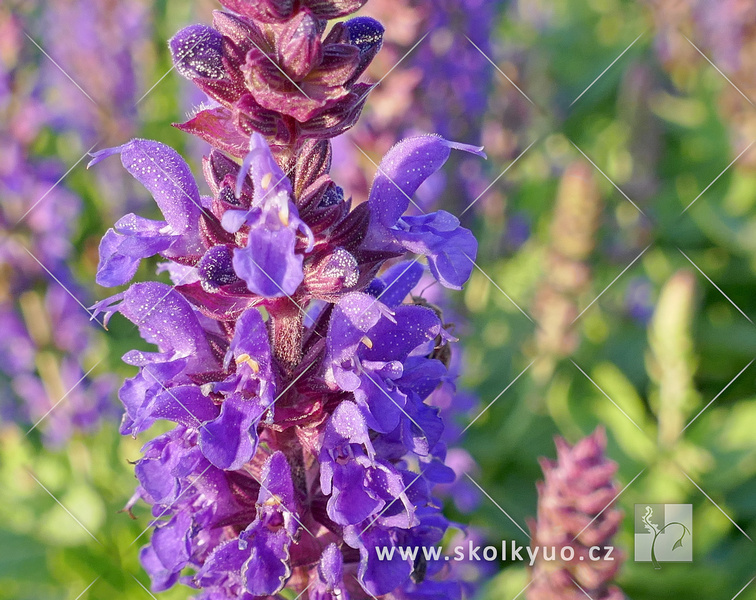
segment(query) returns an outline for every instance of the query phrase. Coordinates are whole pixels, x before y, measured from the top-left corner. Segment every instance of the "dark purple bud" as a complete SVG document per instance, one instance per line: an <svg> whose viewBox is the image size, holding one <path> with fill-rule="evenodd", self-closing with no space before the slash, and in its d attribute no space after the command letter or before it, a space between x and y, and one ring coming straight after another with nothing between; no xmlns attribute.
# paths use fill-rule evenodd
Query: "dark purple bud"
<svg viewBox="0 0 756 600"><path fill-rule="evenodd" d="M235 206L240 206L240 201L236 196L234 190L229 186L224 186L220 191L219 195L219 199L223 202L230 205Z"/></svg>
<svg viewBox="0 0 756 600"><path fill-rule="evenodd" d="M344 25L346 29L349 43L359 48L360 52L359 66L356 73L353 77L355 80L365 70L382 46L384 27L376 20L370 17L356 17L345 22Z"/></svg>
<svg viewBox="0 0 756 600"><path fill-rule="evenodd" d="M232 249L224 245L218 245L208 250L198 264L199 277L203 287L207 291L212 291L223 285L233 283L239 280L234 271L232 263L233 255Z"/></svg>
<svg viewBox="0 0 756 600"><path fill-rule="evenodd" d="M333 206L344 201L344 191L339 185L334 185L328 187L324 193L318 207L326 207Z"/></svg>
<svg viewBox="0 0 756 600"><path fill-rule="evenodd" d="M213 28L203 25L193 25L181 30L168 42L175 66L179 73L190 80L197 78L222 79L225 75L223 60L222 42L223 38L221 34Z"/></svg>

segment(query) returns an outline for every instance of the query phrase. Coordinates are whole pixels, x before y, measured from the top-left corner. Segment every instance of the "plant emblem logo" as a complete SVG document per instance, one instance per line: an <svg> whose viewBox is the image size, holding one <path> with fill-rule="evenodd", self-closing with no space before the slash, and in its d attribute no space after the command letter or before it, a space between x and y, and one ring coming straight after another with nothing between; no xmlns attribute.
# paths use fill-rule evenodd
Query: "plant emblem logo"
<svg viewBox="0 0 756 600"><path fill-rule="evenodd" d="M692 504L635 504L635 511L634 560L638 562L652 562L655 569L661 569L661 562L692 562Z"/></svg>

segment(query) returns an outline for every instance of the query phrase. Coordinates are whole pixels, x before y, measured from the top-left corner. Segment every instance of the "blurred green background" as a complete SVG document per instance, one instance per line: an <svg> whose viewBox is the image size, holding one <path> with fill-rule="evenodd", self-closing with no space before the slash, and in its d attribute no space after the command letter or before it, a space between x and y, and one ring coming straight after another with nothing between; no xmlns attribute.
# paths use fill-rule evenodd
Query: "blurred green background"
<svg viewBox="0 0 756 600"><path fill-rule="evenodd" d="M732 109L730 83L685 42L686 21L668 25L669 5L616 0L497 3L496 61L534 103L513 117L506 109L523 101L510 82L494 72L487 122L503 126L508 142L490 152L485 175L490 182L529 148L462 219L480 238L479 264L465 290L454 296L457 312L470 323L461 327L465 351L462 387L477 394L481 404L458 420L463 427L493 401L467 432L463 443L480 465L473 478L520 526L536 514L536 481L541 478L538 456L554 457L553 437L560 434L572 443L603 423L609 437L608 455L619 464L620 506L627 515L616 543L629 557L617 581L629 599L732 599L756 574L756 530L756 368L756 329L750 319L756 312L756 174L747 154L725 171L741 150L742 116L753 109L744 98ZM0 430L0 599L149 598L148 581L138 562L138 549L145 540L149 511L138 503L133 518L121 511L136 485L131 464L145 439L120 438L115 423L90 436L78 435L57 452L44 447L38 434L5 422ZM634 503L693 503L694 563L664 563L662 571L632 560ZM192 158L197 175L201 148L169 125L187 116L189 87L173 71L138 105L138 135L169 143ZM163 0L148 6L152 34L141 55L140 85L146 90L171 68L165 40L184 24L208 21L213 4ZM83 281L93 281L96 239L114 219L82 164L65 180L85 201L87 209L76 234L81 258L76 268ZM450 517L480 529L487 540L528 540L487 497L481 497L478 509L463 515L449 503ZM515 599L528 581L525 566L505 564L484 577L481 599ZM114 319L101 369L131 375L118 358L129 348L146 347L130 327ZM58 138L51 130L35 143L39 153L73 164L89 146L83 138ZM188 598L192 591L179 586L157 598ZM462 203L451 189L444 200L457 214ZM572 101L621 54L620 58L576 102ZM743 590L738 599L756 599L755 583ZM149 216L144 190L135 190L145 216ZM751 91L747 81L735 80L740 89Z"/></svg>

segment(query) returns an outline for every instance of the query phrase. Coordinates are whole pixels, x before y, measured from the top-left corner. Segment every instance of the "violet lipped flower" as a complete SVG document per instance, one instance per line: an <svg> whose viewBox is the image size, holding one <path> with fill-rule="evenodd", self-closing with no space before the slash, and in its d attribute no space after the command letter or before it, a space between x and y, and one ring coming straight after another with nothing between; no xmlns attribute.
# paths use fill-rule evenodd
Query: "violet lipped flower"
<svg viewBox="0 0 756 600"><path fill-rule="evenodd" d="M605 548L611 545L624 514L612 506L619 491L613 479L618 465L604 456L607 441L604 429L600 428L571 447L561 438L556 439L557 461L541 460L545 481L538 484L538 518L529 524L532 534L532 545L539 548L539 556L532 571L532 581L527 591L528 600L543 600L557 598L568 600L583 598L587 595L598 600L621 600L625 596L612 582L624 559L616 549L611 553L611 560L606 559ZM590 560L590 548L602 547L601 560ZM553 560L544 560L544 547L552 556Z"/></svg>
<svg viewBox="0 0 756 600"><path fill-rule="evenodd" d="M379 562L375 547L437 543L447 525L431 492L435 483L451 483L455 474L444 465L443 420L425 400L448 376L446 364L434 356L452 340L434 309L403 302L417 281L416 260L397 264L390 287L374 276L385 262L409 251L427 258L432 273L447 287L460 287L468 277L477 247L473 236L445 212L414 218L401 215L418 184L445 163L452 148L480 152L431 135L401 142L385 157L368 202L354 208L320 165L328 165L328 141L306 143L291 178L284 173L261 134L254 133L242 166L214 149L205 160L205 173L214 196L202 198L187 166L175 151L157 142L139 140L95 154L94 163L118 153L126 169L151 191L165 219L156 221L129 214L103 237L98 281L109 286L130 282L141 260L157 254L167 261L175 286L154 282L137 283L96 306L109 317L117 311L137 325L143 338L157 347L154 352L131 351L123 359L141 370L124 384L119 395L126 409L121 432L135 436L160 419L176 422L176 428L148 443L136 470L141 485L135 494L171 519L154 530L152 542L141 553L157 592L179 581L205 590L205 599L276 595L286 584L300 591L305 580L328 595L339 589L357 599L399 590L408 598L422 593L423 585L412 580L412 561ZM325 303L315 317L306 321L304 308L313 302ZM443 570L440 564L426 568L429 586ZM339 580L321 565L343 565ZM445 582L453 596L458 584ZM194 575L180 574L188 566Z"/></svg>
<svg viewBox="0 0 756 600"><path fill-rule="evenodd" d="M482 149L428 134L401 141L385 154L367 201L355 206L331 176L331 138L355 123L370 85L358 81L382 43L383 27L374 19L352 18L329 25L326 20L346 16L363 3L343 0L300 2L226 0L223 5L236 12L215 12L213 27L198 25L182 30L169 42L177 68L215 102L180 127L211 143L212 149L202 163L211 194L203 197L186 163L171 147L140 139L95 154L93 164L117 154L127 171L151 192L163 217L155 221L132 213L118 220L102 239L97 281L109 287L130 283L143 260L158 256L173 285L140 281L94 307L108 319L117 311L136 325L154 351L128 351L123 360L140 369L119 391L125 410L121 433L137 436L159 419L176 423L173 429L147 443L135 469L140 484L130 503L145 500L162 519L140 557L156 592L182 583L199 590L203 600L275 597L285 588L318 599L361 598L391 594L396 598L461 597L463 585L448 576L446 562L434 561L421 568L397 554L392 561L378 560L377 548L439 544L448 526L432 488L453 481L454 473L445 463L444 422L428 397L450 377L445 357L453 340L438 312L408 299L427 262L431 275L445 287L459 289L470 275L478 247L475 238L444 210L416 217L405 214L418 187L445 164L453 149L480 155Z"/></svg>
<svg viewBox="0 0 756 600"><path fill-rule="evenodd" d="M349 182L351 191L358 197L367 191L369 180L364 174L372 167L364 155L379 156L396 140L423 131L434 131L448 138L477 143L481 138L496 71L487 57L495 57L498 50L491 41L497 17L497 4L484 0L421 0L409 3L398 0L371 0L363 9L364 13L380 20L386 27L383 51L367 74L378 79L391 68L392 74L371 94L371 101L357 127L336 141L335 152L339 159L334 168L340 180ZM477 161L461 158L453 171L435 174L419 191L415 201L425 209L442 206L466 207L485 190L490 181Z"/></svg>

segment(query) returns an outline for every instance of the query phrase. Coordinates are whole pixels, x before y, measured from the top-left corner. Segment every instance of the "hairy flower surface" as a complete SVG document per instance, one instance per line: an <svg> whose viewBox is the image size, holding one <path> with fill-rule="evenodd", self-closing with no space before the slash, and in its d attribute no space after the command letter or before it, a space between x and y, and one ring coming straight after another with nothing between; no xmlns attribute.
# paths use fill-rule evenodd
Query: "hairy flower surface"
<svg viewBox="0 0 756 600"><path fill-rule="evenodd" d="M557 437L557 461L542 459L545 481L538 484L538 520L530 523L533 549L538 548L540 559L536 560L527 594L529 600L564 599L580 599L587 595L598 600L621 600L625 595L611 583L623 560L615 549L607 560L606 548L610 546L624 515L611 506L619 491L613 480L618 465L605 457L606 435L603 429L598 429L571 448L563 439ZM593 560L590 554L591 547L599 547L601 560ZM544 548L553 553L552 560L544 560ZM564 548L571 549L572 559L560 559L571 555Z"/></svg>
<svg viewBox="0 0 756 600"><path fill-rule="evenodd" d="M132 501L145 500L162 519L140 556L157 592L180 582L201 590L204 599L277 597L284 587L320 599L386 597L404 598L461 597L463 585L448 578L444 561L427 564L420 575L411 559L378 560L375 548L439 544L448 525L431 488L456 477L445 461L444 423L429 398L450 381L448 345L454 341L436 309L415 304L409 295L426 270L445 287L459 289L469 277L477 250L476 240L450 213L406 214L416 189L443 166L454 149L481 155L481 149L427 134L400 141L384 156L367 201L355 207L331 177L331 137L354 123L369 85L357 81L380 46L383 28L373 19L353 18L327 27L326 19L345 16L362 2L224 2L234 12L216 12L213 28L198 25L183 30L169 42L179 71L218 102L181 126L213 144L203 170L212 195L203 197L186 163L174 150L157 142L139 139L95 154L93 164L117 154L127 171L151 192L163 217L156 221L133 214L122 217L101 241L98 282L109 287L131 282L142 260L159 255L173 283L139 282L95 306L109 318L117 311L134 323L155 352L130 351L123 359L140 370L120 388L125 409L121 433L137 436L159 419L175 422L175 428L147 443L135 470L140 484Z"/></svg>

